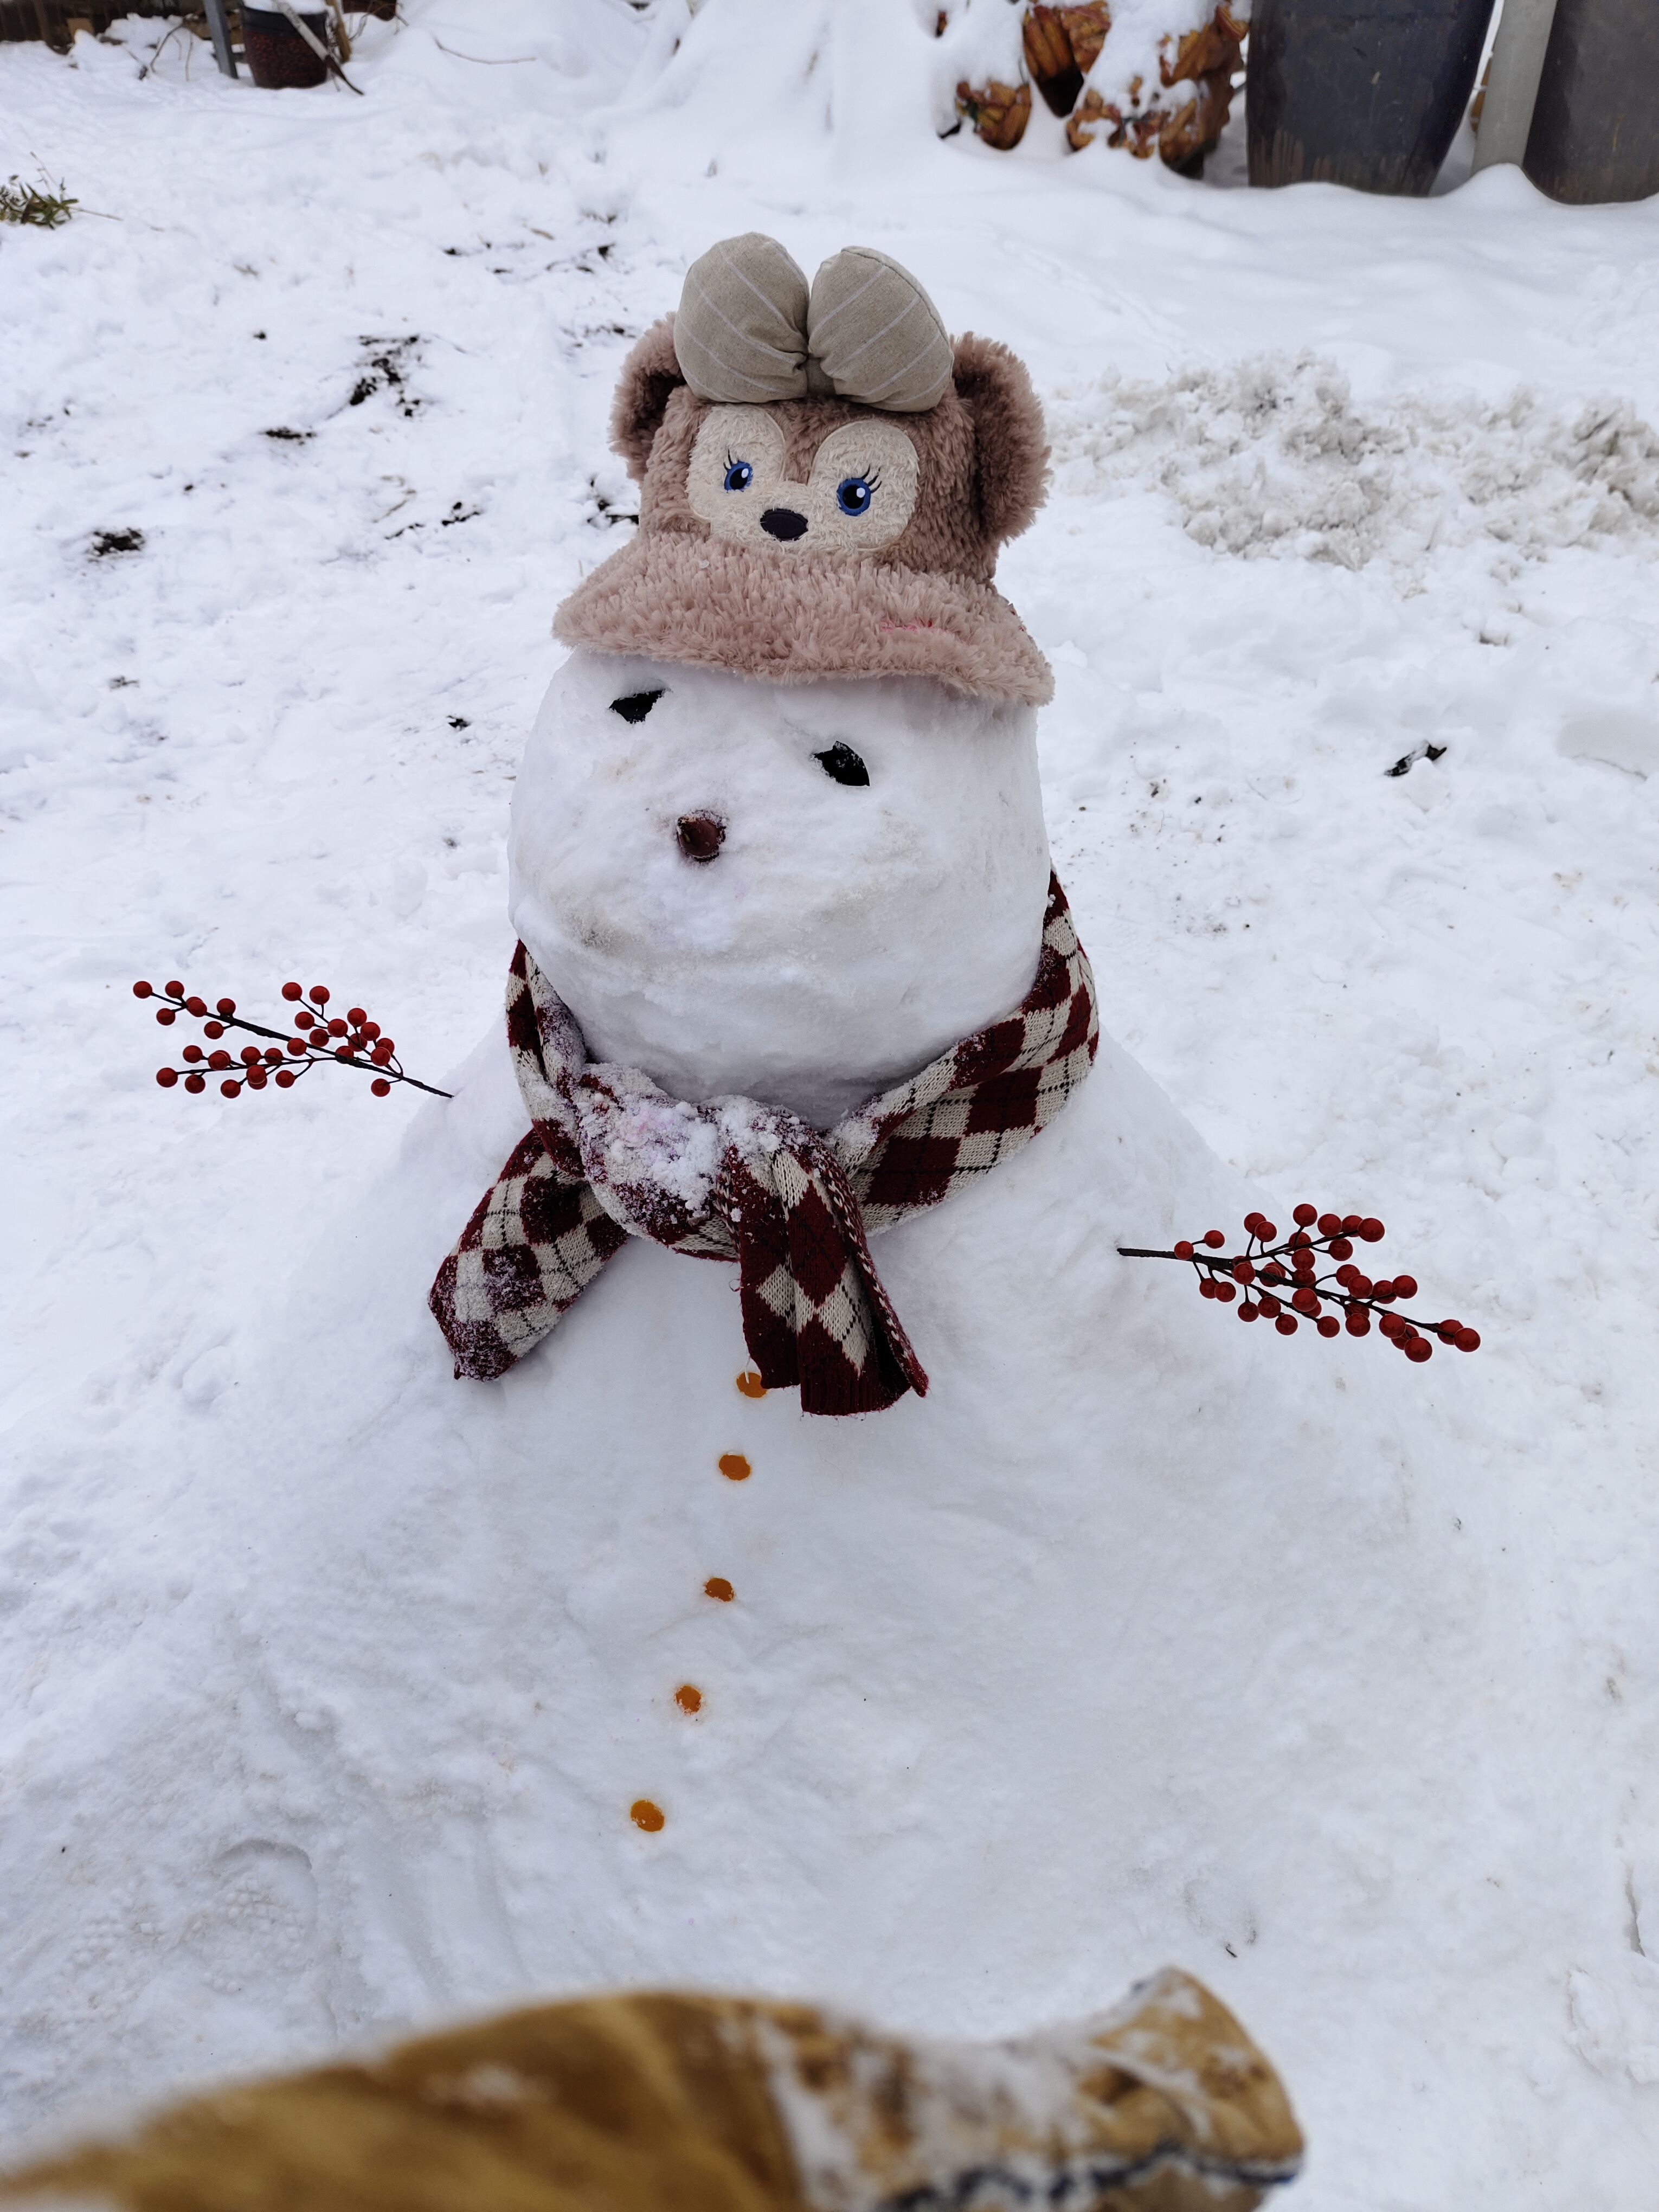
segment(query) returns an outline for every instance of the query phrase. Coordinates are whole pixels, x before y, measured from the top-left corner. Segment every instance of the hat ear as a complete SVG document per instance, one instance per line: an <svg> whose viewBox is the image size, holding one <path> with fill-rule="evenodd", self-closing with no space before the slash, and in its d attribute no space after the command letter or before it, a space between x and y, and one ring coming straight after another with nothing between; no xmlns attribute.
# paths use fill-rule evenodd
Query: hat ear
<svg viewBox="0 0 1659 2212"><path fill-rule="evenodd" d="M993 340L967 333L955 341L953 380L957 395L972 425L975 439L975 500L985 538L994 546L1021 533L1030 526L1048 492L1049 453L1041 407L1024 364L1007 348Z"/></svg>
<svg viewBox="0 0 1659 2212"><path fill-rule="evenodd" d="M626 358L614 401L611 422L611 446L625 461L631 478L642 483L654 440L673 390L684 382L673 345L674 317L671 313L652 325L636 343Z"/></svg>

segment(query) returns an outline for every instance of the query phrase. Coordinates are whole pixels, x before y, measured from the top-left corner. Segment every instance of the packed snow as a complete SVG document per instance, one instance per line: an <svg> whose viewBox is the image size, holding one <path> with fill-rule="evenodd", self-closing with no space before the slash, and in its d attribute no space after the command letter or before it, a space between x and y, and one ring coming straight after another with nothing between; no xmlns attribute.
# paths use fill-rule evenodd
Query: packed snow
<svg viewBox="0 0 1659 2212"><path fill-rule="evenodd" d="M164 24L0 52L6 169L43 164L82 204L64 230L0 232L7 531L0 542L9 1287L7 1492L0 1533L0 2086L7 2147L160 2091L525 1996L626 1981L804 1991L930 2033L1004 2034L1097 2009L1167 1960L1215 1987L1281 2067L1311 2142L1297 2201L1323 2212L1647 2211L1659 2125L1659 1659L1654 1621L1656 1189L1659 208L1556 209L1503 168L1418 203L1239 189L1238 116L1205 184L1035 129L1012 156L934 133L938 46L909 0L405 3L406 22L366 29L346 92L258 94ZM1109 1042L1085 1091L1001 1178L878 1241L884 1279L935 1381L929 1396L848 1425L733 1391L744 1352L723 1270L631 1243L533 1359L501 1385L457 1385L422 1302L433 1268L524 1124L500 1038L514 775L560 652L551 608L626 532L634 495L604 428L620 361L709 242L758 228L801 263L868 242L916 272L948 322L1013 345L1050 410L1057 488L998 578L1057 672L1036 734L1051 848L1095 966ZM1382 1256L1484 1335L1474 1358L1266 1337L1110 1249L1307 1198L1383 1217ZM450 1106L319 1072L287 1094L190 1099L152 1080L179 1042L129 995L140 975L273 1012L290 975L367 1006Z"/></svg>

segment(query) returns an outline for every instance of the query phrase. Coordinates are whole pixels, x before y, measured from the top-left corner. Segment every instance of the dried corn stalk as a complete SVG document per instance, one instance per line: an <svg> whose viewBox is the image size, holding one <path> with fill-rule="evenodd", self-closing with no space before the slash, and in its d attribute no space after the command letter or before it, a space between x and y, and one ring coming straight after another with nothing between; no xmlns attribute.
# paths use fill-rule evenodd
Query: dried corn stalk
<svg viewBox="0 0 1659 2212"><path fill-rule="evenodd" d="M957 112L972 124L979 138L996 150L1013 150L1024 136L1031 112L1031 90L1026 82L1013 88L994 79L985 88L975 89L964 82L957 85L956 101Z"/></svg>

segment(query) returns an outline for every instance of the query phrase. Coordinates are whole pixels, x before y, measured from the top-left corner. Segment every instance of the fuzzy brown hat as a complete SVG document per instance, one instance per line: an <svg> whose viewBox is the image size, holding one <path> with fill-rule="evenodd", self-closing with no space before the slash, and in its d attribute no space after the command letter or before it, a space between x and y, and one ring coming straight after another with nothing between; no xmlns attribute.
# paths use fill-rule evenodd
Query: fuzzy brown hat
<svg viewBox="0 0 1659 2212"><path fill-rule="evenodd" d="M931 675L964 692L1040 706L1053 695L1049 666L993 581L998 547L1028 527L1046 493L1048 453L1041 410L1023 364L1002 344L968 334L951 343L927 295L898 264L869 249L851 248L826 262L811 285L776 242L754 234L717 245L689 270L679 311L649 328L628 356L612 413L612 441L641 488L639 537L584 580L557 610L554 632L565 643L722 668L776 681L909 673Z"/></svg>

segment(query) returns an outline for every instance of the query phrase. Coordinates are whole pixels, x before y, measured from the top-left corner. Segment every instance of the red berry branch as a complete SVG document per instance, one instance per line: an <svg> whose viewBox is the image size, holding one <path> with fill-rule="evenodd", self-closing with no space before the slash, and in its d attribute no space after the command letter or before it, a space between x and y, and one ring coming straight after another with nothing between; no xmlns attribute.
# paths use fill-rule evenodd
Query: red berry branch
<svg viewBox="0 0 1659 2212"><path fill-rule="evenodd" d="M1455 1319L1427 1322L1396 1310L1396 1300L1416 1297L1419 1285L1408 1273L1374 1280L1352 1261L1356 1241L1375 1244L1385 1236L1382 1221L1353 1214L1340 1217L1304 1202L1294 1208L1295 1231L1280 1243L1277 1227L1257 1211L1243 1218L1249 1241L1243 1252L1227 1255L1223 1231L1208 1230L1200 1240L1179 1240L1170 1251L1118 1247L1122 1256L1178 1260L1194 1267L1200 1296L1228 1305L1238 1298L1238 1317L1248 1323L1266 1316L1283 1336L1297 1334L1299 1316L1310 1320L1322 1337L1335 1337L1344 1329L1356 1338L1370 1334L1374 1316L1379 1330L1417 1364L1432 1357L1432 1338L1468 1352L1480 1348L1480 1334ZM1322 1256L1340 1263L1322 1274L1319 1271Z"/></svg>
<svg viewBox="0 0 1659 2212"><path fill-rule="evenodd" d="M185 1067L158 1069L155 1081L166 1089L182 1082L187 1092L202 1093L210 1076L222 1076L218 1088L225 1097L236 1097L243 1089L290 1088L309 1067L319 1064L351 1066L370 1073L372 1093L386 1097L395 1084L406 1084L435 1097L453 1096L407 1074L396 1057L394 1043L360 1006L349 1009L343 1018L326 1014L331 994L326 987L284 982L281 995L296 1007L289 1030L278 1030L239 1017L234 1000L221 997L211 1009L201 997L186 994L181 983L171 981L159 993L146 981L133 984L135 998L163 1000L155 1016L159 1024L170 1027L182 1012L203 1023L204 1036L216 1044L211 1051L192 1042L182 1048ZM264 1048L246 1045L234 1054L216 1043L230 1030L276 1041Z"/></svg>

